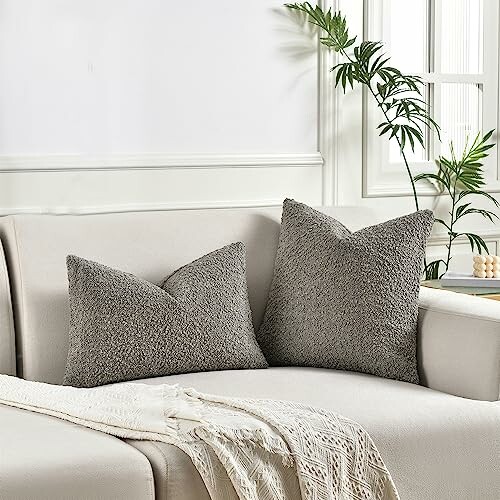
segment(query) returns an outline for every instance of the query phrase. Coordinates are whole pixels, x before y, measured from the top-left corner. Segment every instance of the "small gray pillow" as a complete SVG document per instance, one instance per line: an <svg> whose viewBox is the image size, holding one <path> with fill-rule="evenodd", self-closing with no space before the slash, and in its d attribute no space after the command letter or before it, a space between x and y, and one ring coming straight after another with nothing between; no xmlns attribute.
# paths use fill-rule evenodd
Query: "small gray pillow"
<svg viewBox="0 0 500 500"><path fill-rule="evenodd" d="M196 371L259 368L266 368L267 364L255 339L247 290L244 247L242 243L235 243L215 251L181 268L164 281L161 287L127 273L71 255L67 257L69 288L70 318L69 349L64 384L79 387L92 387L113 382Z"/></svg>
<svg viewBox="0 0 500 500"><path fill-rule="evenodd" d="M426 243L435 218L430 210L423 210L352 233L338 221L303 204L288 199L284 202L281 228L273 280L264 319L257 336L265 356L271 365L289 365L322 367L358 371L418 384L416 346L419 284Z"/></svg>

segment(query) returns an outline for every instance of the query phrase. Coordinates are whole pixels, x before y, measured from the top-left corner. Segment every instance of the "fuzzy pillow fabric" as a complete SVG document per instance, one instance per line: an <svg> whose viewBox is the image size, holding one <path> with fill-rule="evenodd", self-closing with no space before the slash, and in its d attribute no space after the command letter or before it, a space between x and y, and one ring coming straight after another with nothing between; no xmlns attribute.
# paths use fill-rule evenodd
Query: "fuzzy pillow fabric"
<svg viewBox="0 0 500 500"><path fill-rule="evenodd" d="M426 244L434 219L431 210L424 210L351 233L348 229L335 219L296 201L287 199L284 203L281 227L273 280L264 319L258 334L258 341L270 365L284 366L289 365L322 367L358 371L418 384L416 347L419 284Z"/></svg>
<svg viewBox="0 0 500 500"><path fill-rule="evenodd" d="M215 251L181 268L166 279L160 287L133 275L72 255L67 257L69 288L70 319L69 349L64 384L79 387L92 387L113 382L196 371L259 368L267 367L266 361L255 339L247 290L244 244L235 243Z"/></svg>

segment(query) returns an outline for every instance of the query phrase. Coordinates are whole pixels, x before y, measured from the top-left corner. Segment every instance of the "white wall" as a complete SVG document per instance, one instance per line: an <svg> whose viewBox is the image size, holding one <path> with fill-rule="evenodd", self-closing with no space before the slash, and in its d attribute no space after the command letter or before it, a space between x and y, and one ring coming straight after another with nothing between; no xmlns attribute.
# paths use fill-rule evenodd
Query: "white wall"
<svg viewBox="0 0 500 500"><path fill-rule="evenodd" d="M0 0L0 211L87 211L184 206L233 206L278 203L287 195L313 204L322 203L324 172L319 152L318 109L320 67L316 39L299 29L296 18L283 8L281 0L232 0L177 2L167 0Z"/></svg>
<svg viewBox="0 0 500 500"><path fill-rule="evenodd" d="M90 212L181 207L247 206L277 204L287 195L311 204L365 205L376 210L383 219L414 210L404 171L395 171L387 166L370 167L362 124L366 122L360 89L343 94L333 90L331 68L335 57L324 50L318 55L318 41L279 0L232 0L177 2L165 0L0 0L0 213L27 212ZM323 7L341 8L353 34L364 33L363 0L323 0ZM500 252L500 230L478 218L468 229L485 235L491 251ZM488 172L490 190L500 192L500 164L489 163ZM446 234L435 233L430 251L433 257L443 255ZM468 244L457 246L456 267L470 260ZM498 45L488 43L489 61L498 58ZM422 206L434 206L436 199L429 195L421 200ZM484 0L498 13L496 0ZM499 116L493 105L486 110ZM496 23L495 15L486 21Z"/></svg>

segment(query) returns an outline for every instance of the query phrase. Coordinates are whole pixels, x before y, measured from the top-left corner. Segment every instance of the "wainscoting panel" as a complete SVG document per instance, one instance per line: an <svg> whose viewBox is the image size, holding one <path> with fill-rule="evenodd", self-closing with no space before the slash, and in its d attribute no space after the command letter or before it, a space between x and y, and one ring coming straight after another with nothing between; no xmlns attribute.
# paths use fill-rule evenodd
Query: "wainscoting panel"
<svg viewBox="0 0 500 500"><path fill-rule="evenodd" d="M280 205L285 197L294 197L307 203L321 205L321 191L322 169L321 164L289 166L253 166L197 168L133 169L82 171L40 171L0 173L0 213L91 213L139 210Z"/></svg>
<svg viewBox="0 0 500 500"><path fill-rule="evenodd" d="M82 171L121 170L149 170L182 169L228 168L251 167L287 167L322 166L323 160L320 153L290 154L165 154L144 153L140 154L63 155L30 155L0 156L0 173L33 172Z"/></svg>
<svg viewBox="0 0 500 500"><path fill-rule="evenodd" d="M284 196L293 196L308 203L321 204L325 196L323 188L331 164L324 165L319 149L319 87L322 76L316 33L278 0L254 0L247 2L220 0L215 5L202 0L175 2L132 0L0 0L0 212L77 212L280 204Z"/></svg>

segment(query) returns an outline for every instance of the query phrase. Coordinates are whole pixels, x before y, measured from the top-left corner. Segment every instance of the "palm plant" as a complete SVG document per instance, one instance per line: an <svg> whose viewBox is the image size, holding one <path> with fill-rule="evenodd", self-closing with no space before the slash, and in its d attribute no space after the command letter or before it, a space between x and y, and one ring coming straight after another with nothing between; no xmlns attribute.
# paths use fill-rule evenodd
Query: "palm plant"
<svg viewBox="0 0 500 500"><path fill-rule="evenodd" d="M428 263L424 258L424 270L426 279L435 279L442 275L440 267L444 264L444 273L448 270L451 259L451 246L458 237L467 237L473 251L488 251L486 243L480 236L469 232L457 232L455 224L467 216L478 213L491 221L499 217L491 211L472 207L468 197L475 195L487 198L499 208L499 203L489 194L480 189L485 185L481 160L486 157L493 144L486 144L494 131L489 132L481 138L479 133L470 147L465 147L462 157L458 160L451 143L451 160L442 156L437 160L438 172L422 174L413 177L407 157L407 145L413 152L418 142L425 150L424 131L434 130L440 140L440 127L431 117L421 92L422 80L417 76L404 74L389 64L390 58L384 55L382 42L365 41L355 46L357 36L350 37L345 18L339 12L323 11L320 6L313 7L309 2L285 4L288 8L304 13L310 23L319 27L321 31L320 41L322 45L334 51L345 59L330 69L335 73L335 87L341 86L344 92L355 83L363 85L374 100L383 117L383 121L378 126L380 136L387 135L388 139L396 141L411 184L415 208L419 209L416 182L425 179L434 183L440 194L450 195L451 203L450 217L448 221L436 218L436 223L444 226L449 236L446 260L441 259Z"/></svg>
<svg viewBox="0 0 500 500"><path fill-rule="evenodd" d="M479 214L492 222L500 217L489 210L471 207L472 203L468 201L474 195L484 197L493 203L498 209L500 203L488 193L481 190L485 184L482 160L488 156L488 150L494 147L494 144L487 144L494 131L492 130L482 137L478 132L470 147L466 144L461 157L457 159L452 142L450 146L451 159L440 156L436 162L438 169L437 173L423 173L415 176L414 181L427 180L433 183L441 194L447 194L451 200L451 207L448 221L438 218L434 219L436 223L444 226L448 234L447 253L446 260L440 259L429 263L425 268L426 279L437 279L449 269L451 258L451 250L453 242L460 237L466 237L473 253L476 249L481 254L483 250L488 253L487 245L479 235L468 232L457 232L455 228L458 221L473 214ZM440 269L443 263L444 270L441 274Z"/></svg>
<svg viewBox="0 0 500 500"><path fill-rule="evenodd" d="M439 127L429 114L421 92L422 80L418 76L408 75L389 65L390 58L384 55L382 42L364 41L355 47L356 36L350 38L345 18L340 12L332 13L330 8L326 13L318 6L314 7L308 2L303 3L284 4L288 8L305 13L309 22L321 28L323 36L319 37L321 44L343 56L345 60L335 65L331 70L336 73L335 86L341 85L345 94L348 85L353 88L355 82L364 86L373 98L384 119L378 126L381 135L388 135L389 140L396 140L410 181L415 207L418 211L419 206L416 188L405 150L408 144L413 152L417 142L425 149L424 130L434 128L439 136Z"/></svg>

